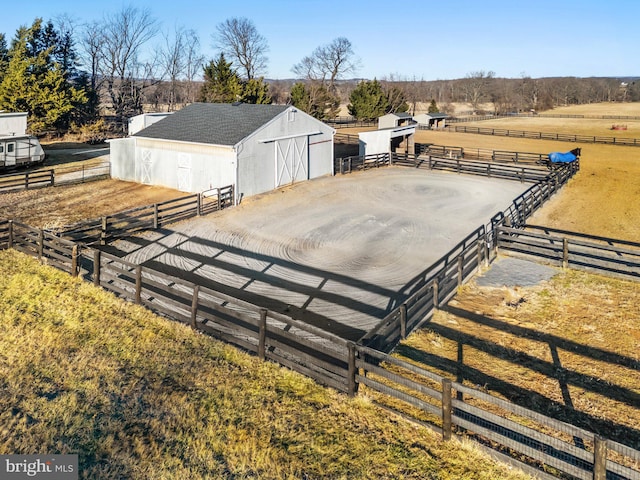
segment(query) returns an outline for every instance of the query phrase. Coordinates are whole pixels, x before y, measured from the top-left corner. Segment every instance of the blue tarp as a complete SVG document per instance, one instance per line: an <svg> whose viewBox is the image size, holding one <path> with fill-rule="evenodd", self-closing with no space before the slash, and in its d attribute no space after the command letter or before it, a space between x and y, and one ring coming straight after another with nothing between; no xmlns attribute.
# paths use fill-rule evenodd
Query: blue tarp
<svg viewBox="0 0 640 480"><path fill-rule="evenodd" d="M552 163L569 163L574 161L578 158L575 154L570 151L565 153L557 152L553 152L548 155L549 159Z"/></svg>

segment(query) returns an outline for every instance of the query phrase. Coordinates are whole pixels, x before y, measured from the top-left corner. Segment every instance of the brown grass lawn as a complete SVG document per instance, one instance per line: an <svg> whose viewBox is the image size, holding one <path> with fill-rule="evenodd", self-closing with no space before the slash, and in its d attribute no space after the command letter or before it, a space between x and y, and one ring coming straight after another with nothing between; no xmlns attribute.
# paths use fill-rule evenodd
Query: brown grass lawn
<svg viewBox="0 0 640 480"><path fill-rule="evenodd" d="M441 373L456 378L533 409L640 448L640 284L568 270L537 286L510 288L479 287L473 282L463 287L446 308L436 314L429 325L409 337L397 350L397 354L413 360L429 357L429 364ZM529 223L591 234L640 242L640 148L533 140L421 130L416 141L471 148L498 149L545 153L582 147L581 171L530 219ZM552 119L528 118L477 122L473 125L526 130L609 135L606 129L613 121L578 119ZM640 104L605 104L554 110L550 113L606 115L640 115ZM615 121L628 124L628 136L640 137L640 123Z"/></svg>
<svg viewBox="0 0 640 480"><path fill-rule="evenodd" d="M183 196L183 192L170 189L114 180L103 180L78 185L64 186L10 193L0 194L0 218L12 219L39 228L53 229L84 220L111 214L139 206L147 205Z"/></svg>

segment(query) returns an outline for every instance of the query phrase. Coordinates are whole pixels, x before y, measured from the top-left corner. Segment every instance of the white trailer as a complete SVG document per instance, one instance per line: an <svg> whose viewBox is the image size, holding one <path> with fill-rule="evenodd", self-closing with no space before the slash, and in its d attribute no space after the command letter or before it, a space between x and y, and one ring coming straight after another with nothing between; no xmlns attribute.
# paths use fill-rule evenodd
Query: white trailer
<svg viewBox="0 0 640 480"><path fill-rule="evenodd" d="M42 163L45 158L45 153L37 138L29 135L4 135L0 134L0 169L7 169L24 166L28 166Z"/></svg>

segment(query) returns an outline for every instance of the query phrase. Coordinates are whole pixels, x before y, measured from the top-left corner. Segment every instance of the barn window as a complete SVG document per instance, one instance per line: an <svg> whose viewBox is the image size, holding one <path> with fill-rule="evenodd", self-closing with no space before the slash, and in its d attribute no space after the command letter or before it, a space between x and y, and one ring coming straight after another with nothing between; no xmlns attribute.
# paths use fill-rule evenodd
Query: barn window
<svg viewBox="0 0 640 480"><path fill-rule="evenodd" d="M291 122L295 121L295 118L296 110L289 110L288 115L288 121Z"/></svg>
<svg viewBox="0 0 640 480"><path fill-rule="evenodd" d="M14 150L14 145L13 143L9 143L7 146L7 151L8 153L12 153Z"/></svg>
<svg viewBox="0 0 640 480"><path fill-rule="evenodd" d="M0 145L0 153L4 153L4 145Z"/></svg>

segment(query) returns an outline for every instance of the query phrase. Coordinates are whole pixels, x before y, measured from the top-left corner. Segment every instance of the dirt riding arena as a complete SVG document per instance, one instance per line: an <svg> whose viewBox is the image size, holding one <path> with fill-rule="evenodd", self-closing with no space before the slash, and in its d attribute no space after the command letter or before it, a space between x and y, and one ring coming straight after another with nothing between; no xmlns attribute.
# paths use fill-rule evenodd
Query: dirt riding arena
<svg viewBox="0 0 640 480"><path fill-rule="evenodd" d="M413 280L473 230L488 221L496 213L503 210L530 185L516 182L392 167L342 176L321 178L249 199L237 207L177 225L173 228L118 242L112 246L126 254L128 260L182 276L275 311L284 312L350 339L357 339L370 329L406 296L406 290Z"/></svg>

